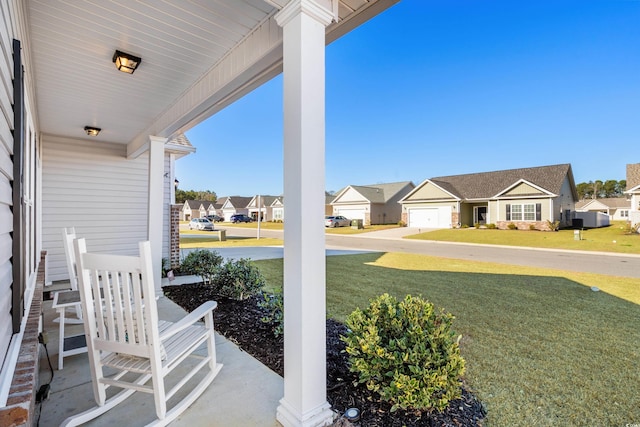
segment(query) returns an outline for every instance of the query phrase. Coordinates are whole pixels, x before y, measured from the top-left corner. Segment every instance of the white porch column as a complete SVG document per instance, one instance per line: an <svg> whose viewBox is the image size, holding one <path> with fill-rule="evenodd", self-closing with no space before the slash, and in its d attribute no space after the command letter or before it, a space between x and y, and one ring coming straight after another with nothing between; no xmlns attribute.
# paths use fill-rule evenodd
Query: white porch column
<svg viewBox="0 0 640 427"><path fill-rule="evenodd" d="M149 140L148 195L148 240L150 241L153 261L154 282L157 296L162 295L161 284L162 250L162 244L163 232L162 228L163 222L164 168L164 147L168 139L154 136L149 136Z"/></svg>
<svg viewBox="0 0 640 427"><path fill-rule="evenodd" d="M284 195L287 210L284 231L284 394L277 411L277 420L286 427L324 426L331 423L333 414L326 400L325 234L323 224L325 192L325 63L325 28L333 18L331 12L313 0L291 0L274 18L283 27L284 107Z"/></svg>

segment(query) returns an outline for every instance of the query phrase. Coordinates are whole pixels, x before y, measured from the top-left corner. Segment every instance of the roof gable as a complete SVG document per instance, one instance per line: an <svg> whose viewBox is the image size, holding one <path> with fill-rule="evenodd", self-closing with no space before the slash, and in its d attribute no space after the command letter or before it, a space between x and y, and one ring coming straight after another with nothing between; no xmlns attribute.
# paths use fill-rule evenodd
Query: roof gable
<svg viewBox="0 0 640 427"><path fill-rule="evenodd" d="M203 206L207 206L213 202L208 201L192 200L186 200L185 202L185 206L188 206L190 210L198 210Z"/></svg>
<svg viewBox="0 0 640 427"><path fill-rule="evenodd" d="M248 206L252 199L251 197L235 196L228 196L223 204L222 209L232 209L245 208Z"/></svg>
<svg viewBox="0 0 640 427"><path fill-rule="evenodd" d="M274 201L278 198L277 196L261 195L260 196L260 203L262 207L269 206L271 206ZM257 208L258 206L258 196L254 196L246 206L248 208Z"/></svg>
<svg viewBox="0 0 640 427"><path fill-rule="evenodd" d="M427 179L404 197L401 201L406 202L428 200L459 199L455 195L440 186L439 184Z"/></svg>
<svg viewBox="0 0 640 427"><path fill-rule="evenodd" d="M520 180L507 188L500 193L494 196L493 198L508 197L521 197L552 196L556 196L547 191L535 185L530 183L525 180Z"/></svg>
<svg viewBox="0 0 640 427"><path fill-rule="evenodd" d="M405 192L408 192L414 188L414 184L409 181L404 181L400 182L388 183L362 186L350 185L340 192L330 204L347 203L386 203Z"/></svg>

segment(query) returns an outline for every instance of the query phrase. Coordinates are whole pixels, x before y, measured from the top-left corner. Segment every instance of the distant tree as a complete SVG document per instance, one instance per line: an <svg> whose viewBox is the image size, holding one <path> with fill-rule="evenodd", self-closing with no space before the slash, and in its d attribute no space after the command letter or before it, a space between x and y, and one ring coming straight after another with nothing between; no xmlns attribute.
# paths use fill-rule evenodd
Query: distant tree
<svg viewBox="0 0 640 427"><path fill-rule="evenodd" d="M627 184L626 180L619 180L618 183L619 190L617 191L622 195L624 195L624 193L626 190Z"/></svg>
<svg viewBox="0 0 640 427"><path fill-rule="evenodd" d="M607 180L605 181L597 180L595 181L583 182L576 185L576 189L580 200L618 197L622 197L626 188L626 180Z"/></svg>
<svg viewBox="0 0 640 427"><path fill-rule="evenodd" d="M602 188L602 193L605 198L611 197L615 197L617 185L618 184L616 180L608 180L603 183Z"/></svg>
<svg viewBox="0 0 640 427"><path fill-rule="evenodd" d="M214 202L217 200L217 196L215 192L208 190L202 191L188 190L176 189L176 193L175 196L177 204L181 204L188 200L198 200Z"/></svg>
<svg viewBox="0 0 640 427"><path fill-rule="evenodd" d="M588 183L584 183L584 182L576 185L576 189L580 200L584 200L590 198L591 198L592 192L592 186Z"/></svg>

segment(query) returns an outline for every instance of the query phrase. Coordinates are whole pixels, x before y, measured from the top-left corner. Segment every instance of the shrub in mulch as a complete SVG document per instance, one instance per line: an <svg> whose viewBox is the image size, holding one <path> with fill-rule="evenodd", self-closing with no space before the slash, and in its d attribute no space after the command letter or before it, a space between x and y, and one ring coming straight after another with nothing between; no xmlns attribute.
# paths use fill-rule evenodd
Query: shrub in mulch
<svg viewBox="0 0 640 427"><path fill-rule="evenodd" d="M381 401L378 395L366 389L366 385L358 384L356 375L349 371L348 356L345 351L346 346L340 337L346 335L346 326L329 318L327 324L327 399L337 414L342 414L349 408L357 407L360 411L360 420L350 423L343 419L337 420L334 426L377 427L398 427L437 426L442 427L481 426L486 413L482 405L471 392L463 387L461 398L451 401L446 409L441 412L398 410L392 413L390 403ZM214 312L214 322L216 331L221 334L277 373L283 376L283 336L275 337L272 326L260 320L267 314L258 304L264 298L260 295L239 301L216 295L210 286L200 283L177 286L167 286L163 288L165 295L186 310L191 311L207 300L214 300L218 302L218 307Z"/></svg>

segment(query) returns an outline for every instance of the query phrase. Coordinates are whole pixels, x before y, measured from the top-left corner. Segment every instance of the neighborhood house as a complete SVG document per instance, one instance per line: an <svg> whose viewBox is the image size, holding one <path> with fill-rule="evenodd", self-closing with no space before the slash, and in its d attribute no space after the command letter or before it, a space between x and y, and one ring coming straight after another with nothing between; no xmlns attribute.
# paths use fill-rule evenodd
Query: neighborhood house
<svg viewBox="0 0 640 427"><path fill-rule="evenodd" d="M629 221L634 225L640 223L640 162L635 164L627 164L626 177L627 190L625 193L630 199Z"/></svg>
<svg viewBox="0 0 640 427"><path fill-rule="evenodd" d="M560 226L569 226L572 222L572 213L578 198L570 164L555 165L430 178L425 180L401 200L402 210L402 219L409 227L428 228L448 228L464 226L495 224L499 229L507 229L512 222L520 229L530 229L532 226L539 230L549 230L548 222L560 221Z"/></svg>
<svg viewBox="0 0 640 427"><path fill-rule="evenodd" d="M338 193L330 204L333 206L333 215L340 215L350 219L359 219L363 221L364 225L385 224L389 224L398 223L401 218L401 206L397 203L416 186L411 182L405 181L393 183L368 185L363 186L349 185Z"/></svg>

